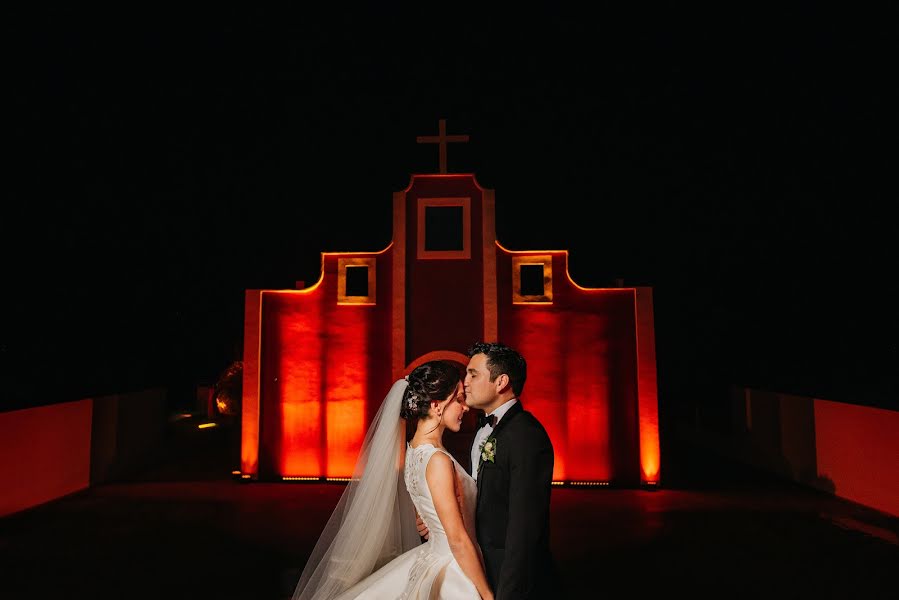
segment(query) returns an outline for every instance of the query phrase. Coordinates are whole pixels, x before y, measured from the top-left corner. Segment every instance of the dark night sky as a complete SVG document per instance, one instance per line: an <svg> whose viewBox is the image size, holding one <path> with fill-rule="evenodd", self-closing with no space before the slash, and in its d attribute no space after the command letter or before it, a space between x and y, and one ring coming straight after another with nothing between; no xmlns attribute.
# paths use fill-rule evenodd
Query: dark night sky
<svg viewBox="0 0 899 600"><path fill-rule="evenodd" d="M446 5L446 12L376 8L339 12L185 12L169 14L61 9L11 19L6 140L12 155L2 229L6 284L2 360L10 407L160 385L188 391L195 382L211 382L241 351L244 289L281 288L318 279L320 251L380 250L391 241L391 193L406 186L412 173L437 171L436 147L416 145L415 136L436 133L438 118L447 118L449 133L469 133L471 143L449 145L450 171L475 173L481 184L496 191L498 240L511 249L568 249L574 281L587 286L610 286L616 278L655 290L659 375L663 403L719 402L728 382L897 408L896 226L883 212L896 203L896 15L798 4L767 12L754 3L597 9L593 16L551 8L520 14Z"/></svg>

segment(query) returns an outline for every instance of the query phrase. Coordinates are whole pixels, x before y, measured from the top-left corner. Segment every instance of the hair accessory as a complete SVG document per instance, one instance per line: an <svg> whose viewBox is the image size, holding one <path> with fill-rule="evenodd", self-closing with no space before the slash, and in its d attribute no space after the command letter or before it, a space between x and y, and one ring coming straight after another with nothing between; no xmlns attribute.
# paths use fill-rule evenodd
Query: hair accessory
<svg viewBox="0 0 899 600"><path fill-rule="evenodd" d="M410 390L407 402L408 409L413 410L417 410L418 401L418 397L414 392Z"/></svg>

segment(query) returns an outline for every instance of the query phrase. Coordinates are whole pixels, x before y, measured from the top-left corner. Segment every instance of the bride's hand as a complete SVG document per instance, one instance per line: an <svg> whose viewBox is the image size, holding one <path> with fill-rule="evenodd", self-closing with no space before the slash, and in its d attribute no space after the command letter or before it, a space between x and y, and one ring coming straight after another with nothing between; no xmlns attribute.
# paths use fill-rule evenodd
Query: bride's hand
<svg viewBox="0 0 899 600"><path fill-rule="evenodd" d="M420 515L416 514L416 519L417 529L420 536L421 537L427 540L429 535L429 530L421 518Z"/></svg>

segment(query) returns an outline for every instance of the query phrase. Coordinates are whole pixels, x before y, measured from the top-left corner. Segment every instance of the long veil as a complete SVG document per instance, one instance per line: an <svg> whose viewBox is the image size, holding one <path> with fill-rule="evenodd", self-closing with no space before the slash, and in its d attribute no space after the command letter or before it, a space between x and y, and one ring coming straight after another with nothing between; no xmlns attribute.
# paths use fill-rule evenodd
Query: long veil
<svg viewBox="0 0 899 600"><path fill-rule="evenodd" d="M400 554L419 545L420 540L415 521L415 508L406 489L403 476L405 452L405 421L399 417L403 394L408 384L404 378L394 383L376 414L364 439L351 480L347 485L308 560L293 594L293 600L313 600L330 599L345 591Z"/></svg>

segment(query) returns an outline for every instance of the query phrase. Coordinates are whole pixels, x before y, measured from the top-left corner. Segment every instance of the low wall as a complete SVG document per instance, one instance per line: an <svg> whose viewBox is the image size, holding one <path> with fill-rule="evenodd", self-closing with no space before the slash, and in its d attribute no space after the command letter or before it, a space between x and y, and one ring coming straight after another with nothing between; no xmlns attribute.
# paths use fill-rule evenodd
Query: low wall
<svg viewBox="0 0 899 600"><path fill-rule="evenodd" d="M76 401L0 413L0 470L3 474L4 483L0 487L0 517L88 488L90 481L91 424L93 399Z"/></svg>
<svg viewBox="0 0 899 600"><path fill-rule="evenodd" d="M153 463L164 438L167 419L167 395L165 389L159 388L123 394L110 395L95 399L92 428L90 481L92 485L125 477Z"/></svg>
<svg viewBox="0 0 899 600"><path fill-rule="evenodd" d="M164 438L166 423L166 393L163 388L11 411L0 412L0 468L5 480L0 489L0 516L24 510L103 482L126 476L151 463Z"/></svg>
<svg viewBox="0 0 899 600"><path fill-rule="evenodd" d="M740 387L734 389L731 397L732 427L730 435L723 438L721 450L732 457L752 466L895 516L899 516L899 412L884 409Z"/></svg>

